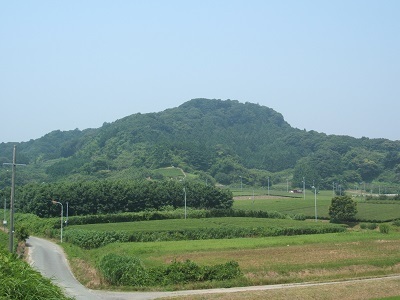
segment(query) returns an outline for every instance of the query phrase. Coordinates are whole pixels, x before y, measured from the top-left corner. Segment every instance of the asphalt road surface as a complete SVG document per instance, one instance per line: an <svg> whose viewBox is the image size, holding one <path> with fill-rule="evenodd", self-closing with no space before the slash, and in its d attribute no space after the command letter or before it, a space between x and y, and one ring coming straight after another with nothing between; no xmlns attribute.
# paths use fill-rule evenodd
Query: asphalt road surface
<svg viewBox="0 0 400 300"><path fill-rule="evenodd" d="M347 282L373 281L394 278L400 278L400 275L389 276L384 278L376 278L353 280L337 282L317 283L306 283L284 284L230 288L222 289L192 290L169 292L115 292L95 290L91 290L85 287L76 280L71 271L67 260L61 247L47 240L35 237L30 237L27 241L30 247L29 254L30 264L45 276L52 279L54 283L62 287L67 295L73 297L78 300L104 300L108 299L113 300L147 300L173 296L199 294L226 293L280 289L309 286L337 284Z"/></svg>

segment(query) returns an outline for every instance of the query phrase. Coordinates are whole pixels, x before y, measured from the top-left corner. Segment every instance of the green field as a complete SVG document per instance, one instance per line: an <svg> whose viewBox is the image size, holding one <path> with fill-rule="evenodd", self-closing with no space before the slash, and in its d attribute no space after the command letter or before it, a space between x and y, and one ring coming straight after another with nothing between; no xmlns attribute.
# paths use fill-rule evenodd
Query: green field
<svg viewBox="0 0 400 300"><path fill-rule="evenodd" d="M245 191L242 195L247 194L246 199L235 200L233 207L237 209L275 211L286 214L290 214L301 213L309 217L315 217L315 201L314 194L310 191L306 192L306 197L305 201L302 195L300 198L290 198L286 197L278 198L273 198L258 196L253 198L251 191ZM384 221L398 219L400 218L400 200L397 204L389 201L381 201L380 203L363 201L365 200L360 197L356 197L358 212L356 216L359 220L367 220ZM328 212L332 197L332 191L322 191L317 194L317 216L323 218L329 218Z"/></svg>
<svg viewBox="0 0 400 300"><path fill-rule="evenodd" d="M232 217L228 217L224 218L191 219L154 220L150 221L114 223L93 224L69 226L67 230L79 229L101 231L132 231L137 232L166 231L173 231L187 229L218 228L234 227L239 228L272 227L300 227L304 226L311 227L318 227L322 226L328 227L333 225L326 223L321 223L300 221L285 219L250 218Z"/></svg>
<svg viewBox="0 0 400 300"><path fill-rule="evenodd" d="M174 288L182 289L220 287L313 281L353 278L367 276L378 276L398 273L400 269L400 255L398 250L400 246L400 234L397 228L392 227L390 234L382 234L378 231L350 231L343 233L259 238L250 238L210 240L157 242L137 243L113 243L97 249L85 250L67 243L63 245L70 258L76 273L80 280L88 284L96 280L87 275L89 270L94 270L100 259L108 253L139 258L146 267L154 267L175 261L184 261L188 259L200 265L206 265L222 263L232 260L237 261L244 274L243 278L233 281L225 282L192 283ZM82 261L86 262L82 270Z"/></svg>
<svg viewBox="0 0 400 300"><path fill-rule="evenodd" d="M139 259L146 268L158 267L176 261L190 260L199 265L214 265L234 261L238 262L243 273L243 277L228 281L202 282L194 282L167 287L170 289L189 289L270 284L278 283L332 280L386 275L400 273L400 228L390 224L390 234L379 233L379 228L375 230L361 229L357 226L352 227L343 233L332 233L294 236L278 236L219 239L140 242L109 243L97 249L86 250L67 242L62 244L69 257L76 276L85 284L93 288L110 288L99 273L97 267L101 258L110 253ZM139 233L172 232L183 230L189 230L243 228L267 228L313 226L333 226L329 222L322 220L314 221L314 194L307 190L305 201L302 194L289 197L272 197L265 194L265 188L257 191L248 190L236 191L234 196L240 196L241 200L234 200L235 209L274 211L292 215L301 213L313 220L301 221L286 219L248 218L236 217L197 219L177 219L82 225L68 226L65 230L66 235L76 229L97 232L118 232ZM400 203L385 201L372 203L358 197L358 219L383 221L400 218ZM317 196L318 217L328 217L328 210L332 197L332 191L322 191ZM123 289L136 289L139 287L123 287ZM164 289L158 286L150 289ZM275 193L271 190L270 195Z"/></svg>

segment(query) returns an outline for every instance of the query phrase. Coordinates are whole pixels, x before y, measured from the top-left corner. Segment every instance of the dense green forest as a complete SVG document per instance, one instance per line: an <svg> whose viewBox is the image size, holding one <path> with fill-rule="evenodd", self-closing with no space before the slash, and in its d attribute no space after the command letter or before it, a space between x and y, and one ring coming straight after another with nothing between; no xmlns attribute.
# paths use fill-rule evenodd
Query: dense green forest
<svg viewBox="0 0 400 300"><path fill-rule="evenodd" d="M174 166L194 175L193 179L227 185L241 182L246 185L266 186L269 177L271 184L290 180L292 187L301 187L303 178L321 188L330 188L333 182L340 183L343 187L375 182L397 187L400 177L400 141L392 141L385 139L354 138L349 136L328 135L321 133L293 128L285 121L282 115L267 107L251 103L241 103L235 100L225 100L193 99L177 107L156 113L134 114L110 123L104 123L102 127L95 129L50 132L41 138L17 144L17 163L28 164L24 167L18 167L17 184L88 181L103 179L164 179L169 178L156 170L162 168ZM14 143L0 143L0 163L11 162ZM10 166L4 165L0 171L0 187L10 186Z"/></svg>

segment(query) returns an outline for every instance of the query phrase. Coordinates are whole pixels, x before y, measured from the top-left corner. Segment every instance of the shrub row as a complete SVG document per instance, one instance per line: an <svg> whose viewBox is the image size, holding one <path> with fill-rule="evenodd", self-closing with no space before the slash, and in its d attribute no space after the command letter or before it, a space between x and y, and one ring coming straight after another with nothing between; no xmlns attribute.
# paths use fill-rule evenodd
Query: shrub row
<svg viewBox="0 0 400 300"><path fill-rule="evenodd" d="M360 226L361 229L365 229L374 230L379 226L375 223L361 223Z"/></svg>
<svg viewBox="0 0 400 300"><path fill-rule="evenodd" d="M218 281L234 279L242 275L242 273L237 262L231 261L224 264L220 264L212 266L200 266L189 260L182 262L175 261L168 265L146 269L139 259L113 254L107 254L99 261L99 269L108 283L113 285L138 286L136 287L151 286L162 286L187 283L191 282L208 281L218 280Z"/></svg>
<svg viewBox="0 0 400 300"><path fill-rule="evenodd" d="M96 215L78 216L70 217L68 221L68 225L79 225L90 224L109 223L130 222L152 220L175 219L179 219L184 218L184 213L183 209L175 209L177 210L157 211L150 211L126 213ZM212 209L208 210L204 209L187 209L187 218L202 218L225 217L242 217L265 218L285 219L290 218L297 220L304 220L307 218L302 214L298 214L290 216L277 212L258 211L234 209ZM56 223L55 226L59 226Z"/></svg>
<svg viewBox="0 0 400 300"><path fill-rule="evenodd" d="M368 200L393 200L397 201L400 200L400 194L395 195L391 196L389 196L385 194L382 194L378 196L366 195L365 199Z"/></svg>
<svg viewBox="0 0 400 300"><path fill-rule="evenodd" d="M395 226L396 226L400 227L400 220L394 220L392 224Z"/></svg>
<svg viewBox="0 0 400 300"><path fill-rule="evenodd" d="M136 232L120 231L100 231L77 229L72 229L66 230L64 237L66 241L85 249L91 249L100 247L115 242L143 242L166 241L191 240L218 239L225 239L251 237L284 236L310 234L318 234L338 232L346 231L345 227L339 225L321 226L307 226L307 224L302 224L302 226L292 227L258 227L254 228L236 227L210 228L186 229L171 231L153 231L149 232L141 231Z"/></svg>

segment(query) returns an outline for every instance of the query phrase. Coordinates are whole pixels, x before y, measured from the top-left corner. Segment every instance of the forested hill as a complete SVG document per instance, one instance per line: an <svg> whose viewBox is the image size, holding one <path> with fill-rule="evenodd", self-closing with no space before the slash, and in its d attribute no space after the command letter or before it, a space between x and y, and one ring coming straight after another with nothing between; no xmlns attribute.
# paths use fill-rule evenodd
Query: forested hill
<svg viewBox="0 0 400 300"><path fill-rule="evenodd" d="M225 100L193 99L176 108L172 108L158 113L134 114L111 123L105 123L99 129L76 130L64 132L54 131L39 139L17 144L18 154L18 163L28 163L27 168L20 168L20 181L24 183L30 181L45 182L61 180L74 180L104 178L159 178L163 175L155 171L160 168L173 166L178 167L201 178L225 184L237 182L241 176L245 183L264 185L268 175L275 178L295 176L292 181L295 185L301 182L303 176L314 179L321 185L331 183L333 179L351 183L356 182L378 180L386 182L397 183L400 176L400 142L383 139L354 138L347 136L337 136L292 128L284 119L282 115L267 107L251 103L240 103L234 100ZM11 162L13 143L1 143L0 148L0 162ZM8 176L2 176L0 181L7 185ZM7 171L3 167L1 174Z"/></svg>

